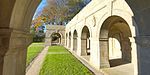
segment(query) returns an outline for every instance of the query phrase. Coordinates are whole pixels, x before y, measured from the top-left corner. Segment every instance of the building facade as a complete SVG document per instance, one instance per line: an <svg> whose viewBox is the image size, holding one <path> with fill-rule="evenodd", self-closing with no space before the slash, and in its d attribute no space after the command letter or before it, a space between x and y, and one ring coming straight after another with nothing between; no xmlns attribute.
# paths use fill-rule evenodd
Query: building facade
<svg viewBox="0 0 150 75"><path fill-rule="evenodd" d="M149 56L150 50L150 29L149 31L150 25L150 14L149 16L150 10L150 0L93 0L67 25L66 29L66 33L65 35L67 39L66 42L66 47L71 51L76 50L77 54L87 59L91 65L98 69L114 66L107 60L121 58L132 65L134 71L134 75L149 75L150 73L149 68L150 70L150 54ZM35 11L41 0L0 0L0 56L0 75L25 75L27 47L31 44L32 40L32 36L30 33L30 27L33 15L34 15ZM116 50L116 52L113 54L113 50ZM114 44L119 44L118 47ZM74 40L74 46L72 45Z"/></svg>

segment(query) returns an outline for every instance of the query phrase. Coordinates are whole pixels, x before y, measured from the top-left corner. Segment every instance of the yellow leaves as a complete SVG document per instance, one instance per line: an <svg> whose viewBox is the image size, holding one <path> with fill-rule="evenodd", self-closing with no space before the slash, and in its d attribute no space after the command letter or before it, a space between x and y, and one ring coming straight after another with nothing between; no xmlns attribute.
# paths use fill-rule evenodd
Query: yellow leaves
<svg viewBox="0 0 150 75"><path fill-rule="evenodd" d="M40 17L38 17L32 21L32 25L34 25L34 28L37 28L43 24L43 22L46 22L47 21L46 17L38 16Z"/></svg>
<svg viewBox="0 0 150 75"><path fill-rule="evenodd" d="M45 23L47 21L46 17L43 17L42 19Z"/></svg>
<svg viewBox="0 0 150 75"><path fill-rule="evenodd" d="M38 22L34 25L35 27L36 28L42 25L42 23L40 22Z"/></svg>

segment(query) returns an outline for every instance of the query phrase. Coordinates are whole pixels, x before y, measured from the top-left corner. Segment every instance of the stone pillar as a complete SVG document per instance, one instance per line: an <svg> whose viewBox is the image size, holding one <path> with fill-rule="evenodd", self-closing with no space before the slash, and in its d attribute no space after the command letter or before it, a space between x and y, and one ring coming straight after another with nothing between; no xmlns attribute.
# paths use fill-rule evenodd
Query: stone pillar
<svg viewBox="0 0 150 75"><path fill-rule="evenodd" d="M90 64L91 62L94 67L98 70L99 70L100 66L100 57L99 44L99 39L94 37L90 38L91 43L90 41L91 46L89 47L91 47L90 50Z"/></svg>
<svg viewBox="0 0 150 75"><path fill-rule="evenodd" d="M149 75L150 73L149 69L150 71L150 59L149 61L150 55L150 36L140 36L135 38L136 39L137 47L137 52L138 58L137 56L138 62L138 71L139 69L138 73L139 71L138 75Z"/></svg>
<svg viewBox="0 0 150 75"><path fill-rule="evenodd" d="M61 40L61 45L66 46L65 43L65 38L62 37Z"/></svg>
<svg viewBox="0 0 150 75"><path fill-rule="evenodd" d="M45 46L51 46L51 36L53 31L49 31L49 29L47 27L45 38Z"/></svg>
<svg viewBox="0 0 150 75"><path fill-rule="evenodd" d="M67 40L67 48L69 49L69 34L67 35L68 37L66 38Z"/></svg>
<svg viewBox="0 0 150 75"><path fill-rule="evenodd" d="M77 40L78 44L77 45L77 55L80 56L81 56L81 37L78 37Z"/></svg>
<svg viewBox="0 0 150 75"><path fill-rule="evenodd" d="M87 39L81 38L81 55L84 56L88 54L86 52L87 48Z"/></svg>
<svg viewBox="0 0 150 75"><path fill-rule="evenodd" d="M100 38L100 68L106 68L110 67L109 60L109 55L108 42L108 38Z"/></svg>
<svg viewBox="0 0 150 75"><path fill-rule="evenodd" d="M70 45L70 50L73 51L73 35L71 35L71 40L70 38L71 41L70 43L71 47Z"/></svg>
<svg viewBox="0 0 150 75"><path fill-rule="evenodd" d="M2 29L4 28L1 29L0 27L0 75L4 74L3 73L3 72L4 58L5 54L8 50L9 46L10 35L11 33L9 32L12 32L8 29Z"/></svg>
<svg viewBox="0 0 150 75"><path fill-rule="evenodd" d="M1 67L0 68L1 75L25 75L26 63L26 55L27 50L26 50L29 45L32 41L32 36L27 32L11 29L4 29L5 32L1 31L3 33L0 33L1 34L5 33L5 35L3 35L0 39L1 39L0 44L1 57L0 62L1 66L0 64Z"/></svg>
<svg viewBox="0 0 150 75"><path fill-rule="evenodd" d="M25 75L26 65L26 58L27 50L23 48L16 48L18 49L13 49L8 52L7 53L4 58L4 62L3 75Z"/></svg>
<svg viewBox="0 0 150 75"><path fill-rule="evenodd" d="M71 34L69 37L69 49L71 49Z"/></svg>
<svg viewBox="0 0 150 75"><path fill-rule="evenodd" d="M51 39L52 41L51 37L46 37L45 40L45 46L51 46Z"/></svg>
<svg viewBox="0 0 150 75"><path fill-rule="evenodd" d="M138 75L138 69L137 56L137 46L135 42L135 38L134 37L130 37L131 46L132 50L131 49L132 58L131 62L134 66L134 75Z"/></svg>
<svg viewBox="0 0 150 75"><path fill-rule="evenodd" d="M121 47L122 53L122 59L127 62L130 63L131 61L132 56L131 51L132 50L131 45L130 39L128 37L124 37L124 39L123 37L121 41L122 43L122 49Z"/></svg>
<svg viewBox="0 0 150 75"><path fill-rule="evenodd" d="M66 33L65 40L65 45L67 48L67 37L68 37Z"/></svg>
<svg viewBox="0 0 150 75"><path fill-rule="evenodd" d="M59 38L59 44L62 45L61 38Z"/></svg>
<svg viewBox="0 0 150 75"><path fill-rule="evenodd" d="M77 37L74 37L73 40L73 51L75 51L76 53L77 49Z"/></svg>

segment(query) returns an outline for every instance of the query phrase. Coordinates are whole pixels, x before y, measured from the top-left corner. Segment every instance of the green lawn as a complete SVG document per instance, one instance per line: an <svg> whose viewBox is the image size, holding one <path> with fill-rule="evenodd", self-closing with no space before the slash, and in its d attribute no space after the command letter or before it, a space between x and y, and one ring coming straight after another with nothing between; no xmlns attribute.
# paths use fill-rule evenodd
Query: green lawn
<svg viewBox="0 0 150 75"><path fill-rule="evenodd" d="M49 53L47 55L43 64L43 66L40 72L40 75L92 75L92 74L84 65L79 62L81 61L79 61L70 53L63 47L61 46L53 46L49 48ZM59 51L60 53L60 54L58 53ZM53 53L55 54L50 54Z"/></svg>
<svg viewBox="0 0 150 75"><path fill-rule="evenodd" d="M44 47L44 43L32 43L28 48L27 53L27 57L26 62L28 66L30 62L42 51Z"/></svg>

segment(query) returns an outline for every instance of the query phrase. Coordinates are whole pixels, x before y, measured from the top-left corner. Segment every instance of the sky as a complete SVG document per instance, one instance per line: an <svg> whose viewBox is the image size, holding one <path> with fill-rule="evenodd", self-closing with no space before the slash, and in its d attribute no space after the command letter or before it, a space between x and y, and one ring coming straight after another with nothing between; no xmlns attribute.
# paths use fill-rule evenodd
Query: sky
<svg viewBox="0 0 150 75"><path fill-rule="evenodd" d="M42 0L40 4L36 10L35 15L34 13L33 20L39 12L43 10L43 9L47 4L47 0Z"/></svg>

